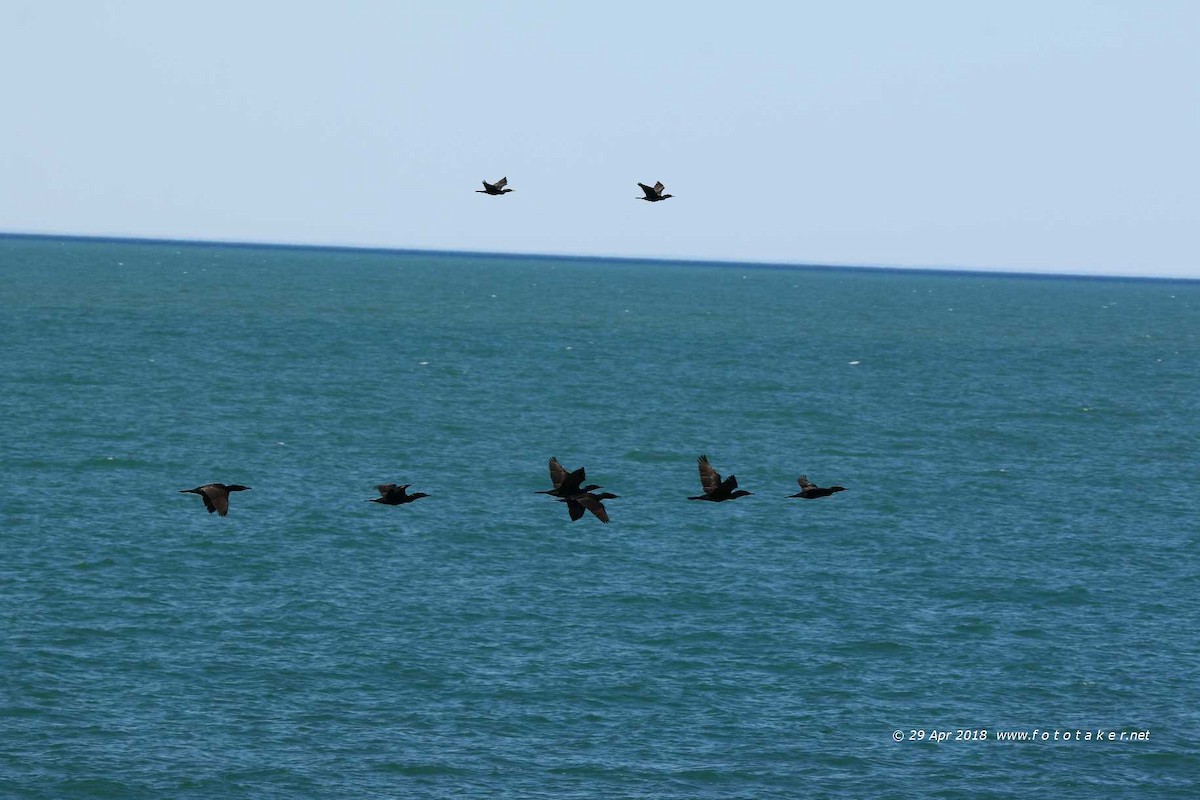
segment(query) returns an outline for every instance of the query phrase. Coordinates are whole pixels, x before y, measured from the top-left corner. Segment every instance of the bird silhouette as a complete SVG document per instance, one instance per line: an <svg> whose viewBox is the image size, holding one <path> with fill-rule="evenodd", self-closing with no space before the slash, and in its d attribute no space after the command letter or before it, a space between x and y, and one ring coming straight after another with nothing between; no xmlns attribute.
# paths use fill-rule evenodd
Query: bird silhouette
<svg viewBox="0 0 1200 800"><path fill-rule="evenodd" d="M548 494L561 499L565 498L584 492L589 492L603 487L593 484L585 486L581 485L586 476L585 469L581 467L573 471L567 471L555 457L549 459L549 473L554 488L547 490L540 490L535 493Z"/></svg>
<svg viewBox="0 0 1200 800"><path fill-rule="evenodd" d="M494 184L490 184L483 180L484 190L474 190L478 193L484 193L490 195L502 195L515 190L505 188L508 182L506 176Z"/></svg>
<svg viewBox="0 0 1200 800"><path fill-rule="evenodd" d="M820 487L810 482L804 474L798 477L797 482L801 488L801 492L788 496L792 498L815 499L829 496L837 492L846 491L845 487L835 485L827 488Z"/></svg>
<svg viewBox="0 0 1200 800"><path fill-rule="evenodd" d="M704 494L687 498L691 500L703 500L717 502L736 499L754 493L745 490L737 489L737 481L734 474L722 481L721 475L711 466L705 454L698 457L698 465L701 482Z"/></svg>
<svg viewBox="0 0 1200 800"><path fill-rule="evenodd" d="M372 502L390 505L402 505L431 495L419 492L410 494L406 491L411 485L382 484L376 487L381 496L370 500Z"/></svg>
<svg viewBox="0 0 1200 800"><path fill-rule="evenodd" d="M222 517L227 515L229 495L232 492L249 490L251 487L240 485L227 485L219 483L213 483L186 490L178 490L182 493L190 493L200 495L209 514L216 512Z"/></svg>
<svg viewBox="0 0 1200 800"><path fill-rule="evenodd" d="M603 523L608 524L609 518L606 509L602 501L609 499L618 499L618 496L609 492L595 493L584 491L565 497L560 497L559 501L567 504L569 515L572 521L576 521L584 515L585 510L589 511Z"/></svg>
<svg viewBox="0 0 1200 800"><path fill-rule="evenodd" d="M670 194L663 194L665 187L661 182L656 182L653 188L639 182L638 185L643 191L645 196L636 199L639 199L651 202L657 202L674 196Z"/></svg>

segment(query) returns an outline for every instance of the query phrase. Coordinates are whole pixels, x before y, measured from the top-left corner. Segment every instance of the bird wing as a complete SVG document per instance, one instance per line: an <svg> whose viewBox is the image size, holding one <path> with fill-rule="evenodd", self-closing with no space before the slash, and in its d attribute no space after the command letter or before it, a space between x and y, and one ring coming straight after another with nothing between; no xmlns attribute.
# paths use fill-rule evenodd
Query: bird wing
<svg viewBox="0 0 1200 800"><path fill-rule="evenodd" d="M560 488L565 493L573 493L581 491L582 484L586 477L585 468L580 466L580 468L568 474L564 479Z"/></svg>
<svg viewBox="0 0 1200 800"><path fill-rule="evenodd" d="M800 475L797 480L798 485L804 490L819 488L816 485L809 481L805 475Z"/></svg>
<svg viewBox="0 0 1200 800"><path fill-rule="evenodd" d="M643 191L647 198L653 198L657 197L657 193L655 189L645 184L639 182L638 185Z"/></svg>
<svg viewBox="0 0 1200 800"><path fill-rule="evenodd" d="M381 496L386 496L390 492L398 488L396 484L388 483L390 484L385 484L377 485L376 487L379 492Z"/></svg>
<svg viewBox="0 0 1200 800"><path fill-rule="evenodd" d="M661 196L664 190L665 190L665 186L660 182L656 182L654 189L654 193Z"/></svg>
<svg viewBox="0 0 1200 800"><path fill-rule="evenodd" d="M220 516L226 516L228 512L228 493L223 487L219 487L215 485L207 485L200 488L207 508L210 514L215 510Z"/></svg>
<svg viewBox="0 0 1200 800"><path fill-rule="evenodd" d="M698 459L698 465L700 477L703 489L706 494L711 494L718 489L722 481L720 474L712 467L705 455L701 455Z"/></svg>
<svg viewBox="0 0 1200 800"><path fill-rule="evenodd" d="M549 461L549 472L552 483L555 489L559 488L568 475L567 471L553 456Z"/></svg>
<svg viewBox="0 0 1200 800"><path fill-rule="evenodd" d="M498 189L502 189L508 184L507 177L504 177L498 181L494 184L494 188Z"/></svg>
<svg viewBox="0 0 1200 800"><path fill-rule="evenodd" d="M735 475L731 475L723 481L718 488L718 492L722 494L729 494L739 486Z"/></svg>
<svg viewBox="0 0 1200 800"><path fill-rule="evenodd" d="M567 505L571 521L576 521L584 515L584 508L575 498L564 498L563 500Z"/></svg>
<svg viewBox="0 0 1200 800"><path fill-rule="evenodd" d="M602 502L597 498L588 494L584 494L572 499L580 505L590 511L605 524L609 522L606 510Z"/></svg>

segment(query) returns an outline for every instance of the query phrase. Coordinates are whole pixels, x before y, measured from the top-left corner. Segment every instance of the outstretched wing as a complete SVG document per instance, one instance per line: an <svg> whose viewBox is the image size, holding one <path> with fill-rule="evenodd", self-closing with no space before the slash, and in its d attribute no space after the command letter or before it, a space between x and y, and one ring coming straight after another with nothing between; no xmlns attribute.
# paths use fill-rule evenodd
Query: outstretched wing
<svg viewBox="0 0 1200 800"><path fill-rule="evenodd" d="M504 177L498 181L494 184L494 188L498 189L502 189L508 184L507 177Z"/></svg>
<svg viewBox="0 0 1200 800"><path fill-rule="evenodd" d="M726 495L732 493L738 486L736 476L731 475L723 481L718 488L718 493Z"/></svg>
<svg viewBox="0 0 1200 800"><path fill-rule="evenodd" d="M660 182L656 182L654 189L655 194L661 196L664 190L665 190L665 186Z"/></svg>
<svg viewBox="0 0 1200 800"><path fill-rule="evenodd" d="M720 487L722 480L720 475L711 465L705 455L701 455L698 459L698 465L700 478L704 492L710 495Z"/></svg>
<svg viewBox="0 0 1200 800"><path fill-rule="evenodd" d="M228 492L211 484L200 489L207 509L211 514L215 511L221 516L226 516L228 512Z"/></svg>
<svg viewBox="0 0 1200 800"><path fill-rule="evenodd" d="M580 505L593 513L599 519L604 523L608 523L609 521L606 510L602 502L598 499L588 494L584 494L572 499Z"/></svg>
<svg viewBox="0 0 1200 800"><path fill-rule="evenodd" d="M386 496L390 492L398 488L396 484L388 483L390 484L385 484L377 485L376 487L379 492L381 496Z"/></svg>
<svg viewBox="0 0 1200 800"><path fill-rule="evenodd" d="M583 506L573 498L563 498L562 501L566 503L568 508L570 518L572 521L576 521L584 515L585 511Z"/></svg>
<svg viewBox="0 0 1200 800"><path fill-rule="evenodd" d="M564 480L567 478L568 472L553 456L549 461L549 472L552 483L555 489L560 488Z"/></svg>
<svg viewBox="0 0 1200 800"><path fill-rule="evenodd" d="M800 475L797 480L798 485L800 486L802 490L806 490L818 488L817 486L809 481L805 475Z"/></svg>
<svg viewBox="0 0 1200 800"><path fill-rule="evenodd" d="M653 188L645 184L639 182L638 185L643 191L648 199L652 199L657 197L658 193L655 188Z"/></svg>

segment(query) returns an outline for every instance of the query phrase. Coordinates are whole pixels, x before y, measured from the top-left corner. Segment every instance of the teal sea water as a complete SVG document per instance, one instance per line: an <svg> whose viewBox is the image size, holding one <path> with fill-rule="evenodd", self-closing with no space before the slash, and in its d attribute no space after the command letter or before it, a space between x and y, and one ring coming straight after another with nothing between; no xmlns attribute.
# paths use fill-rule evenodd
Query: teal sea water
<svg viewBox="0 0 1200 800"><path fill-rule="evenodd" d="M1200 773L1200 568L1200 283L1067 279L0 238L0 798L535 798L1194 797ZM611 524L568 520L564 507L543 495L550 455L612 491ZM699 453L755 495L723 504L697 503ZM250 485L222 519L179 490L215 481ZM379 482L410 483L431 498L397 509L367 502ZM850 490L816 502L789 499L798 474ZM1037 730L1052 738L1009 743L998 734Z"/></svg>

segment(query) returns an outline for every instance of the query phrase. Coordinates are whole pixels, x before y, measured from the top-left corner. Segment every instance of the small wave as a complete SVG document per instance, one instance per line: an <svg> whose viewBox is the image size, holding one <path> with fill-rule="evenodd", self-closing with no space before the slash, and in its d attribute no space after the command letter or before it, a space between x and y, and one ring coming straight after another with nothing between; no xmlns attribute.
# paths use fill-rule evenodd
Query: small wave
<svg viewBox="0 0 1200 800"><path fill-rule="evenodd" d="M385 762L377 765L378 769L383 772L402 775L419 776L462 775L470 774L470 770L446 764L430 763L413 763Z"/></svg>
<svg viewBox="0 0 1200 800"><path fill-rule="evenodd" d="M686 460L687 456L682 456L676 452L648 451L635 448L626 452L623 456L624 459L638 463L645 463L649 464L677 462L682 458Z"/></svg>
<svg viewBox="0 0 1200 800"><path fill-rule="evenodd" d="M1061 605L1072 606L1085 605L1091 601L1092 595L1084 586L1078 585L1050 591L1045 593L1042 602L1033 604L1036 607L1042 605L1056 606Z"/></svg>
<svg viewBox="0 0 1200 800"><path fill-rule="evenodd" d="M121 469L151 467L157 466L159 462L135 458L129 458L114 456L97 456L84 459L77 463L79 467L100 467L110 469Z"/></svg>
<svg viewBox="0 0 1200 800"><path fill-rule="evenodd" d="M55 796L63 797L70 796L107 797L117 798L139 796L141 792L139 787L104 778L77 778L60 781L56 786Z"/></svg>
<svg viewBox="0 0 1200 800"><path fill-rule="evenodd" d="M97 561L83 561L72 565L72 568L79 571L86 571L115 566L117 562L114 559L105 557Z"/></svg>
<svg viewBox="0 0 1200 800"><path fill-rule="evenodd" d="M902 653L911 651L913 648L909 645L900 642L889 640L864 640L855 642L848 642L838 648L841 652L864 655Z"/></svg>

